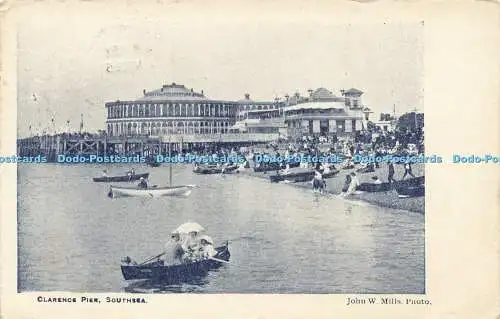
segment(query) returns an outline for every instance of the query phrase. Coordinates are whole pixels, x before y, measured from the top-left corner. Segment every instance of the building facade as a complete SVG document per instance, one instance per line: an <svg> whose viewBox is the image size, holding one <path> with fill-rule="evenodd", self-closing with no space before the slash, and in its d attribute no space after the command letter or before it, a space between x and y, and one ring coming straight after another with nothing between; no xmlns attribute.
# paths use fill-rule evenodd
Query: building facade
<svg viewBox="0 0 500 319"><path fill-rule="evenodd" d="M160 138L163 142L180 141L193 143L200 142L228 141L235 142L268 141L281 137L292 136L299 134L318 134L322 135L333 134L341 135L354 133L363 129L369 112L360 99L363 92L356 89L341 90L341 96L336 96L325 88L309 91L309 96L301 96L298 92L291 96L285 95L284 99L277 98L272 101L253 101L247 93L244 99L237 101L229 101L213 100L206 97L203 91L199 93L180 84L173 83L152 91L143 90L143 97L132 101L118 101L105 103L107 110L106 132L108 137L117 139L144 138Z"/></svg>
<svg viewBox="0 0 500 319"><path fill-rule="evenodd" d="M284 112L289 136L295 136L303 134L320 135L351 135L358 131L362 131L364 127L363 123L366 112L361 100L362 91L355 89L341 90L341 96L336 96L331 92L324 88L320 88L310 92L309 98L305 98L299 99L295 105L285 107Z"/></svg>
<svg viewBox="0 0 500 319"><path fill-rule="evenodd" d="M168 85L164 85L159 89L148 92L143 90L143 97L133 101L119 101L105 103L107 110L106 132L109 137L145 136L156 136L192 134L226 134L235 121L239 107L238 103L234 102L207 99L203 92L199 93L182 85L174 83Z"/></svg>

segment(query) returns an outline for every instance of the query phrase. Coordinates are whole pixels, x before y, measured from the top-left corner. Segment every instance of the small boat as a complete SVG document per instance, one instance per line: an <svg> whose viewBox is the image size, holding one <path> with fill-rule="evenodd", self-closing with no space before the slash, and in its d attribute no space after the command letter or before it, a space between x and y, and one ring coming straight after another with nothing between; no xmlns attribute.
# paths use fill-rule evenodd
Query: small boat
<svg viewBox="0 0 500 319"><path fill-rule="evenodd" d="M367 192L380 192L389 191L394 188L396 189L401 189L418 186L425 183L425 176L418 177L405 180L402 180L391 183L386 182L377 184L378 183L361 183L357 188L357 190Z"/></svg>
<svg viewBox="0 0 500 319"><path fill-rule="evenodd" d="M310 181L314 178L315 174L314 170L298 168L291 171L287 174L280 173L269 176L271 182L274 183L281 182L286 180L292 182L306 182ZM337 170L332 170L326 174L322 174L323 179L335 177L334 176L340 172Z"/></svg>
<svg viewBox="0 0 500 319"><path fill-rule="evenodd" d="M173 282L180 282L187 281L195 277L206 275L210 270L217 269L225 263L229 263L230 253L228 247L228 241L224 244L226 245L215 248L217 252L215 256L209 259L201 260L175 265L164 265L164 261L160 260L158 255L157 260L142 264L138 264L129 257L125 257L122 261L121 270L125 280L131 280L146 279L159 280Z"/></svg>
<svg viewBox="0 0 500 319"><path fill-rule="evenodd" d="M175 186L161 187L153 186L146 189L142 189L137 187L132 187L110 186L110 189L108 195L111 198L124 197L155 197L172 196L185 197L190 195L192 189L196 187L195 185L185 185L181 186Z"/></svg>
<svg viewBox="0 0 500 319"><path fill-rule="evenodd" d="M156 157L154 156L150 156L146 157L146 164L150 166L151 167L157 167L161 166L161 163L160 163L156 161Z"/></svg>
<svg viewBox="0 0 500 319"><path fill-rule="evenodd" d="M202 175L209 174L230 174L234 172L240 166L236 165L230 165L232 166L225 167L223 172L223 167L209 166L204 166L206 167L199 166L193 170L194 173L199 174L204 174Z"/></svg>
<svg viewBox="0 0 500 319"><path fill-rule="evenodd" d="M263 172L276 171L282 169L280 163L276 162L272 162L268 163L262 163L257 167L253 167L254 172ZM284 162L283 164L287 165L291 168L296 168L300 166L300 162L297 162L293 161L289 163Z"/></svg>
<svg viewBox="0 0 500 319"><path fill-rule="evenodd" d="M415 186L411 186L396 188L397 194L398 192L398 197L402 198L417 197L425 196L425 185L419 185Z"/></svg>
<svg viewBox="0 0 500 319"><path fill-rule="evenodd" d="M136 181L140 179L141 177L146 179L149 177L149 173L145 173L141 174L127 175L119 176L99 177L92 178L94 182L127 182Z"/></svg>

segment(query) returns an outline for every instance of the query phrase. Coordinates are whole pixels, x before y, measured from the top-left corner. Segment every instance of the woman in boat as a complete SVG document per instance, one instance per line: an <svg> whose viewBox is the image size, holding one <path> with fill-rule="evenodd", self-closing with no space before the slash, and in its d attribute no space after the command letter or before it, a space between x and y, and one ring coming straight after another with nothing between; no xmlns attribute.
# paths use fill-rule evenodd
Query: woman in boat
<svg viewBox="0 0 500 319"><path fill-rule="evenodd" d="M147 189L148 187L148 185L145 179L143 178L145 177L140 177L140 181L138 185L138 188L143 189Z"/></svg>
<svg viewBox="0 0 500 319"><path fill-rule="evenodd" d="M200 237L200 248L199 246L200 258L202 260L209 259L217 254L217 252L213 246L213 241L210 237L205 235L205 236Z"/></svg>
<svg viewBox="0 0 500 319"><path fill-rule="evenodd" d="M199 249L199 245L198 232L194 231L187 233L186 235L182 244L182 245L184 252L184 260L189 262L198 259L198 257L197 253Z"/></svg>

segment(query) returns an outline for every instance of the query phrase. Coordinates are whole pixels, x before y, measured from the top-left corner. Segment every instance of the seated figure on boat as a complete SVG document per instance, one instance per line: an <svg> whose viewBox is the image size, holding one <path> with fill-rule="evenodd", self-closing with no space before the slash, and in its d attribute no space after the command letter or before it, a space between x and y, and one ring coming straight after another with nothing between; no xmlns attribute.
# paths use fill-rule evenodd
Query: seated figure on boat
<svg viewBox="0 0 500 319"><path fill-rule="evenodd" d="M145 177L141 177L140 180L139 185L138 183L138 188L143 189L147 189L148 187L148 185L145 179L143 178Z"/></svg>
<svg viewBox="0 0 500 319"><path fill-rule="evenodd" d="M182 246L184 250L184 254L183 258L185 262L191 262L196 260L199 259L198 253L199 247L199 245L198 232L193 231L186 234L183 241Z"/></svg>
<svg viewBox="0 0 500 319"><path fill-rule="evenodd" d="M165 248L164 261L166 265L172 265L179 264L183 263L184 249L182 246L181 236L177 233L173 233L170 240L166 243Z"/></svg>
<svg viewBox="0 0 500 319"><path fill-rule="evenodd" d="M209 259L217 254L217 252L213 246L214 244L212 239L208 236L205 235L200 237L200 241L199 254L201 260Z"/></svg>
<svg viewBox="0 0 500 319"><path fill-rule="evenodd" d="M132 168L127 172L127 176L131 176L135 175L135 171L134 168Z"/></svg>
<svg viewBox="0 0 500 319"><path fill-rule="evenodd" d="M373 184L381 184L383 183L379 178L378 176L374 176L373 178L372 176L373 182Z"/></svg>

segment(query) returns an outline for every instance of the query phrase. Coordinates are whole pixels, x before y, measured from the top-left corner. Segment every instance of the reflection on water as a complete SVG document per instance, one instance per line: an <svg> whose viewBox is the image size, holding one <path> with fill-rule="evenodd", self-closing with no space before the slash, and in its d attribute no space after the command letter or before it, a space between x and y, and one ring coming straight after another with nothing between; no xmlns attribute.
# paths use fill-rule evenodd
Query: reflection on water
<svg viewBox="0 0 500 319"><path fill-rule="evenodd" d="M99 175L104 166L94 165L47 165L21 165L19 169L18 189L19 239L19 287L20 291L125 292L282 293L423 293L425 288L424 235L424 215L347 201L331 196L318 195L307 190L244 176L196 175L191 172L191 167L174 166L173 183L199 185L188 198L128 198L110 199L106 196L110 184L92 183L91 178ZM230 263L188 283L163 283L147 281L124 282L120 268L120 260L127 255L140 262L160 252L173 229L188 220L201 223L218 245L229 239L231 256ZM164 185L168 183L168 167L149 168L144 166L142 170L150 171L150 184ZM106 166L110 174L121 174L130 167Z"/></svg>

